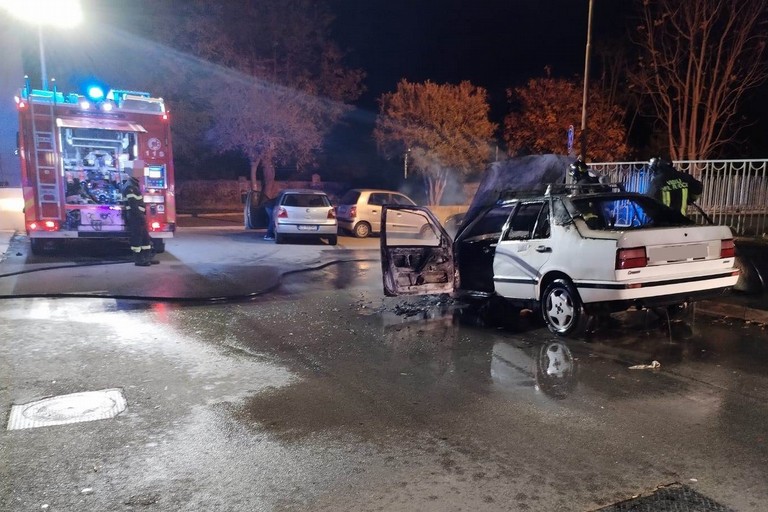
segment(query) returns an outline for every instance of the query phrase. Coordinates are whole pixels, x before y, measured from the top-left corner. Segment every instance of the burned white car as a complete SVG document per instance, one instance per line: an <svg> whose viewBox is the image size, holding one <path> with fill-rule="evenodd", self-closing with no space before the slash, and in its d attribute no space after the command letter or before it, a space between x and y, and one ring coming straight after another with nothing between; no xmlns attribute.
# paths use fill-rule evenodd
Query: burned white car
<svg viewBox="0 0 768 512"><path fill-rule="evenodd" d="M385 224L381 239L383 280L385 295L453 293L483 298L502 297L514 305L539 309L549 329L559 335L575 335L584 329L590 316L636 308L678 305L721 294L733 288L740 272L735 268L734 241L729 227L696 225L688 218L646 196L609 187L590 190L578 190L559 181L542 192L527 194L518 190L486 206L472 208L453 241L427 208L388 205L383 216L396 212L427 223L433 228L428 235L419 237L397 231Z"/></svg>

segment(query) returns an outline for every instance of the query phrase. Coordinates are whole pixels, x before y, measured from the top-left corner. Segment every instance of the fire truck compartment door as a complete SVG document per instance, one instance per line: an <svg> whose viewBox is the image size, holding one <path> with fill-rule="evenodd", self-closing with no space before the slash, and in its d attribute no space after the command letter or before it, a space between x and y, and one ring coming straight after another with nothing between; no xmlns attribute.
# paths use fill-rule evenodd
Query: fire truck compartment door
<svg viewBox="0 0 768 512"><path fill-rule="evenodd" d="M99 119L89 118L85 119L75 118L57 118L56 123L59 128L80 128L101 129L126 132L138 132L145 133L148 131L141 125L120 120L108 119Z"/></svg>

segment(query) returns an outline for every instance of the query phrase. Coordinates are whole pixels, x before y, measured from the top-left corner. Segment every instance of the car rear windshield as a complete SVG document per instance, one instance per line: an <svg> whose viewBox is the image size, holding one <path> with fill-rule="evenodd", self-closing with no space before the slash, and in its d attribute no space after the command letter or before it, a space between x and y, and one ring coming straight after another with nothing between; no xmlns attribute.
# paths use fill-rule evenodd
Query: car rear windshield
<svg viewBox="0 0 768 512"><path fill-rule="evenodd" d="M617 229L622 230L655 227L669 227L690 225L694 222L678 212L665 206L649 197L639 196L612 196L603 198L597 197L574 199L573 203L578 213L585 221L591 229Z"/></svg>
<svg viewBox="0 0 768 512"><path fill-rule="evenodd" d="M282 206L297 207L327 207L331 205L327 196L319 194L286 194L282 201Z"/></svg>
<svg viewBox="0 0 768 512"><path fill-rule="evenodd" d="M344 195L340 201L340 204L348 205L352 205L357 204L358 200L360 196L360 192L355 190L350 190Z"/></svg>

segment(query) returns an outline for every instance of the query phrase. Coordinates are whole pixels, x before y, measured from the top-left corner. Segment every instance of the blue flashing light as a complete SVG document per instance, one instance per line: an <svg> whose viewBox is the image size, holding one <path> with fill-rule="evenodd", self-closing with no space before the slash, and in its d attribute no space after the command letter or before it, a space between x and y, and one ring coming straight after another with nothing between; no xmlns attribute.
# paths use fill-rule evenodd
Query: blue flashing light
<svg viewBox="0 0 768 512"><path fill-rule="evenodd" d="M97 102L103 100L105 97L105 93L104 89L100 86L96 85L92 85L87 87L87 95L92 101Z"/></svg>

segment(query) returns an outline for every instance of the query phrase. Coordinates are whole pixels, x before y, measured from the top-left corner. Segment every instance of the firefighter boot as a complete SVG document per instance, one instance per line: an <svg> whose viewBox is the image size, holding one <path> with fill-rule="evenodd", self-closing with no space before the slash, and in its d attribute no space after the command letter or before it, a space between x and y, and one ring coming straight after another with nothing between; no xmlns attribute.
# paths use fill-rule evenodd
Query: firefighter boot
<svg viewBox="0 0 768 512"><path fill-rule="evenodd" d="M149 260L148 255L149 251L143 250L135 253L135 266L150 266L151 264Z"/></svg>
<svg viewBox="0 0 768 512"><path fill-rule="evenodd" d="M151 265L155 265L160 263L160 261L156 259L156 255L154 251L150 250L145 252L149 253L148 254L147 258Z"/></svg>

